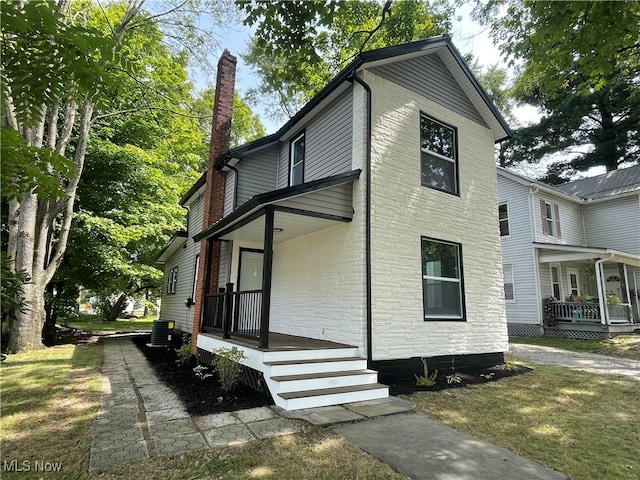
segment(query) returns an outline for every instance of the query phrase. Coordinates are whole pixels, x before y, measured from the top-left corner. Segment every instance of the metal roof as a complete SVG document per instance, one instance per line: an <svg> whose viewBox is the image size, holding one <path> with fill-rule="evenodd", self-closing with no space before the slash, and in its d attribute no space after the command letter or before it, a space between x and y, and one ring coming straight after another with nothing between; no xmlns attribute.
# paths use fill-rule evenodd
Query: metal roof
<svg viewBox="0 0 640 480"><path fill-rule="evenodd" d="M640 191L640 165L630 167L608 172L604 174L570 182L556 186L557 189L565 193L587 199L595 199L609 197L635 191Z"/></svg>

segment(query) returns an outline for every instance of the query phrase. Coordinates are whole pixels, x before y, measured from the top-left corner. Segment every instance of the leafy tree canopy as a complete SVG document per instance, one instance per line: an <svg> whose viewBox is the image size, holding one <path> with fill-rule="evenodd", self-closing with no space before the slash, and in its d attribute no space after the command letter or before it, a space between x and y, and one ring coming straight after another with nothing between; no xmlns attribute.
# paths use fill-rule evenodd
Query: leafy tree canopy
<svg viewBox="0 0 640 480"><path fill-rule="evenodd" d="M560 159L553 169L553 176L559 178L576 171L583 171L593 166L602 165L611 170L626 162L637 162L639 150L640 112L640 2L555 2L500 0L480 4L474 12L477 19L491 26L492 35L518 73L511 93L518 101L536 106L544 113L538 124L519 129L514 139L506 145L505 163L537 162L553 154Z"/></svg>
<svg viewBox="0 0 640 480"><path fill-rule="evenodd" d="M262 81L261 86L253 93L261 98L275 95L274 103L286 114L290 116L324 86L331 78L361 51L373 49L425 38L448 32L451 28L451 20L456 2L418 2L406 0L389 1L384 4L376 0L343 2L318 0L281 2L273 1L236 1L247 14L244 24L256 26L255 36L244 59L251 65L255 67Z"/></svg>

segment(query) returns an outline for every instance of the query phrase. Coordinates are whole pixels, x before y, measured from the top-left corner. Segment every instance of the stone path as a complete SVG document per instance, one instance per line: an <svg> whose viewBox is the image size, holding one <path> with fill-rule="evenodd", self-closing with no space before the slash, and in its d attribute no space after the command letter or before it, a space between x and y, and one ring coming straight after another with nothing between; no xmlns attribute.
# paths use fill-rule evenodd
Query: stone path
<svg viewBox="0 0 640 480"><path fill-rule="evenodd" d="M574 369L586 371L599 374L616 375L628 377L640 381L640 361L597 354L584 352L574 352L552 347L523 344L517 344L509 343L510 354L518 358L535 363L556 365Z"/></svg>
<svg viewBox="0 0 640 480"><path fill-rule="evenodd" d="M190 417L175 394L158 379L142 354L128 337L113 337L104 339L104 353L101 407L94 423L90 459L90 469L94 470L153 457L221 446L233 445L276 436L296 433L298 429L292 420L280 416L273 409L265 407L198 417Z"/></svg>

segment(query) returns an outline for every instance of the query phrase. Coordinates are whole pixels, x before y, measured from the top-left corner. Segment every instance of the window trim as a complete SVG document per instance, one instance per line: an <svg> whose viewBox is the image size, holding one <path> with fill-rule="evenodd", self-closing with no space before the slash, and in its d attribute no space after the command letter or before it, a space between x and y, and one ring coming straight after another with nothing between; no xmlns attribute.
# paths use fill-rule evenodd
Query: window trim
<svg viewBox="0 0 640 480"><path fill-rule="evenodd" d="M561 233L559 206L557 203L548 201L544 199L540 199L541 218L543 235L553 237L558 239L562 238Z"/></svg>
<svg viewBox="0 0 640 480"><path fill-rule="evenodd" d="M294 149L294 144L298 142L301 138L305 143L303 149L303 154L302 161L295 165L296 166L301 163L302 173L302 181L299 183L304 183L305 170L306 156L306 131L302 130L299 134L295 135L289 143L289 157L288 180L288 186L300 185L298 184L293 184L293 173L294 165L293 163L294 159L293 155L295 150Z"/></svg>
<svg viewBox="0 0 640 480"><path fill-rule="evenodd" d="M580 283L580 279L579 270L576 268L570 267L572 268L566 268L566 272L568 285L568 295L570 296L574 295L578 296L582 295L582 291ZM572 292L571 275L575 273L576 281L576 292L575 294Z"/></svg>
<svg viewBox="0 0 640 480"><path fill-rule="evenodd" d="M466 311L465 291L462 244L461 243L425 236L421 236L420 243L420 267L422 291L423 321L427 321L432 322L436 321L459 322L467 322ZM455 283L458 283L460 296L460 316L428 316L425 307L425 295L424 280L429 278L443 280L453 283L451 278L445 277L437 277L424 274L424 260L422 256L422 245L424 241L428 241L438 243L455 246L457 250L459 273L459 277Z"/></svg>
<svg viewBox="0 0 640 480"><path fill-rule="evenodd" d="M420 111L419 133L420 165L420 182L421 186L456 196L460 197L460 167L458 147L458 131L457 127L446 122L444 122L429 115L422 111ZM422 155L423 153L434 156L434 157L451 162L454 166L455 182L453 191L424 184L422 181L422 176L423 170L422 166L423 160ZM453 158L448 157L422 147L422 122L423 118L453 130Z"/></svg>
<svg viewBox="0 0 640 480"><path fill-rule="evenodd" d="M551 289L551 296L555 298L553 286L554 286L553 273L553 268L557 268L558 274L558 282L557 282L559 290L559 297L555 299L559 300L557 301L562 301L563 293L562 272L561 267L559 263L550 263L549 266L549 270Z"/></svg>
<svg viewBox="0 0 640 480"><path fill-rule="evenodd" d="M173 268L169 271L169 272L167 284L167 294L176 294L177 290L177 280L178 268L177 266Z"/></svg>
<svg viewBox="0 0 640 480"><path fill-rule="evenodd" d="M197 296L197 287L199 268L200 260L200 256L198 253L195 257L194 266L194 271L193 286L192 291L191 302L195 304Z"/></svg>
<svg viewBox="0 0 640 480"><path fill-rule="evenodd" d="M503 263L503 287L508 283L510 283L512 287L512 298L507 298L505 289L505 295L504 297L505 303L516 303L515 275L515 269L513 263ZM507 282L504 276L505 268L507 266L509 266L511 270L511 279L510 277L511 282Z"/></svg>
<svg viewBox="0 0 640 480"><path fill-rule="evenodd" d="M509 218L509 211L508 202L502 202L497 206L499 207L498 216L498 223L499 227L500 237L509 237L511 233ZM504 219L500 219L500 207L501 207L504 206L506 210L506 218ZM507 233L503 235L502 232L501 226L502 222L506 222L507 228Z"/></svg>

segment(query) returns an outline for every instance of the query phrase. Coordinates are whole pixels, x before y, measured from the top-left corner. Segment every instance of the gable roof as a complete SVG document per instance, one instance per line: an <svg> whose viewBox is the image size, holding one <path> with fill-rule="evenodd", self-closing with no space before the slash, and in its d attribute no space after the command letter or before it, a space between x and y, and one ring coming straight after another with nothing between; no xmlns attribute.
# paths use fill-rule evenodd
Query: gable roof
<svg viewBox="0 0 640 480"><path fill-rule="evenodd" d="M576 203L582 203L583 201L578 197L569 193L561 191L554 187L555 186L548 185L538 180L527 177L509 170L498 165L496 168L498 176L502 176L522 185L529 188L534 188L549 194L559 196Z"/></svg>
<svg viewBox="0 0 640 480"><path fill-rule="evenodd" d="M637 191L640 191L640 165L611 171L601 175L586 178L566 183L555 187L560 191L586 199L595 199L609 197Z"/></svg>
<svg viewBox="0 0 640 480"><path fill-rule="evenodd" d="M217 169L223 168L226 162L231 158L241 158L243 154L262 148L282 138L304 118L326 104L347 88L350 80L357 72L363 69L436 53L445 64L493 133L496 143L512 136L512 131L485 91L475 77L452 42L448 34L419 41L362 52L356 56L352 62L340 72L317 94L274 134L262 138L230 150L216 160L215 165Z"/></svg>

